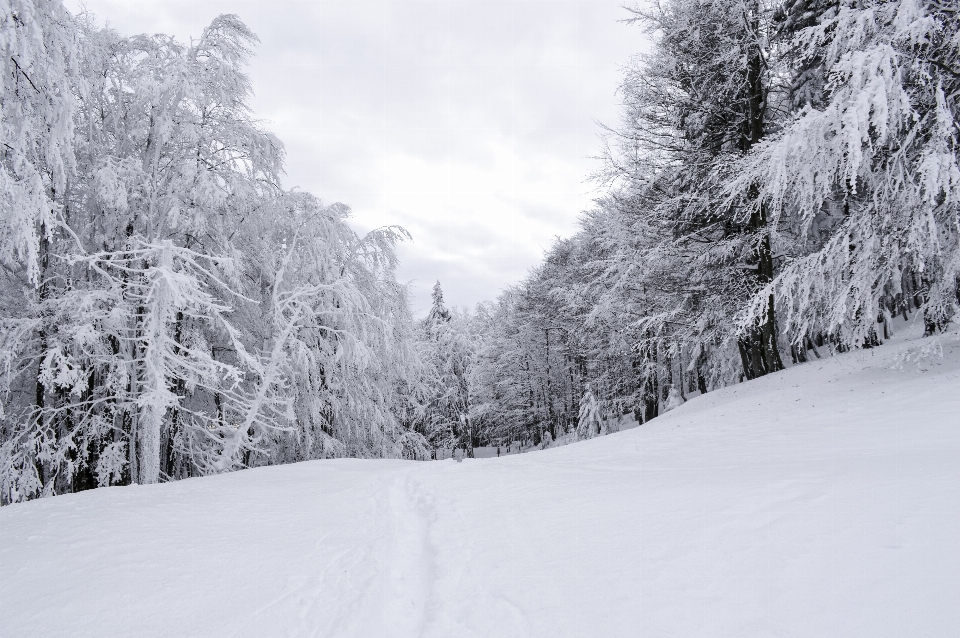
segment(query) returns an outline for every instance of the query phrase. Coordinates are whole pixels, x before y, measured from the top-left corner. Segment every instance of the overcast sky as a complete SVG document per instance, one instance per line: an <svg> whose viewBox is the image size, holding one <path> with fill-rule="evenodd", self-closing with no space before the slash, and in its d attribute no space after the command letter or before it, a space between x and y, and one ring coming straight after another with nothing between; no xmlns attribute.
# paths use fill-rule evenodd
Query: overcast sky
<svg viewBox="0 0 960 638"><path fill-rule="evenodd" d="M621 66L644 46L640 28L619 22L628 16L623 0L311 0L85 0L86 8L124 34L168 32L184 40L194 37L219 13L236 13L262 40L249 70L256 93L252 108L285 143L288 155L285 185L310 191L329 203L340 201L353 207L353 226L362 232L386 224L402 224L414 237L401 248L400 280L411 283L415 313L425 314L433 281L440 279L449 305L472 305L519 281L538 262L555 237L573 233L578 213L589 205L595 194L586 177L598 167L600 123L615 124L618 117L617 94ZM76 13L81 0L67 0L67 7Z"/></svg>

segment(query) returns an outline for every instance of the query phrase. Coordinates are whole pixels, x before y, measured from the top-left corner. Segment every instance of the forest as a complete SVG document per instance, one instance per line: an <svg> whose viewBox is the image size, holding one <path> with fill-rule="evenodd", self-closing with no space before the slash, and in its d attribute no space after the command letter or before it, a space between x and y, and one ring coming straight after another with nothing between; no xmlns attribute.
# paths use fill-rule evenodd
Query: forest
<svg viewBox="0 0 960 638"><path fill-rule="evenodd" d="M626 61L619 93L622 119L605 130L606 144L592 179L599 194L572 237L558 238L527 278L474 309L447 308L439 281L428 316L417 319L396 272L404 228L387 226L361 236L350 224L350 207L281 186L285 149L249 108L252 88L246 69L258 38L236 15L221 15L188 44L164 35L126 36L66 10L60 0L0 0L0 137L0 504L112 485L157 483L266 465L339 457L430 459L437 450L599 436L621 414L645 423L693 397L843 351L878 346L910 318L921 319L927 337L942 333L960 311L960 9L954 0L672 0L630 8L629 21L653 43L649 52Z"/></svg>

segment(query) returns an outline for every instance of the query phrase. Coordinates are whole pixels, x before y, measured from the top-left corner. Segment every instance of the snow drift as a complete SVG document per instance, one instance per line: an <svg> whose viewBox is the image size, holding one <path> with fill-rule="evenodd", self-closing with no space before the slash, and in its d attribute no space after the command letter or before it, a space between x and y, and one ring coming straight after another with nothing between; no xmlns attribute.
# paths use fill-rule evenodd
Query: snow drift
<svg viewBox="0 0 960 638"><path fill-rule="evenodd" d="M849 353L698 397L644 427L544 452L459 463L345 460L311 462L158 485L109 488L4 507L0 512L0 633L4 636L372 636L617 636L686 637L735 636L955 636L960 624L960 341L943 341L944 357L892 368L894 360L927 340Z"/></svg>

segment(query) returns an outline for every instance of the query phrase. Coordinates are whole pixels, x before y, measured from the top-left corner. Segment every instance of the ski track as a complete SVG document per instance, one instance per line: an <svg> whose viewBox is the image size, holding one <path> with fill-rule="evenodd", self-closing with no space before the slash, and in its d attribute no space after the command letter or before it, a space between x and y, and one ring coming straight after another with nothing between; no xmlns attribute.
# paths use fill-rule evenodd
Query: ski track
<svg viewBox="0 0 960 638"><path fill-rule="evenodd" d="M435 491L424 479L435 485L440 484L447 468L436 467L441 471L422 476L410 470L402 470L380 479L376 488L380 533L376 555L380 573L377 593L366 600L379 614L371 614L363 625L351 628L357 635L396 638L430 638L484 636L519 638L529 635L523 615L517 607L485 586L489 582L488 571L478 559L470 533L471 526L456 499L447 495L439 501Z"/></svg>
<svg viewBox="0 0 960 638"><path fill-rule="evenodd" d="M409 472L405 471L391 480L386 490L386 520L385 557L383 561L383 635L390 635L404 638L422 635L434 580L434 559L432 549L429 544L428 531L434 517L431 499L418 482L411 480Z"/></svg>

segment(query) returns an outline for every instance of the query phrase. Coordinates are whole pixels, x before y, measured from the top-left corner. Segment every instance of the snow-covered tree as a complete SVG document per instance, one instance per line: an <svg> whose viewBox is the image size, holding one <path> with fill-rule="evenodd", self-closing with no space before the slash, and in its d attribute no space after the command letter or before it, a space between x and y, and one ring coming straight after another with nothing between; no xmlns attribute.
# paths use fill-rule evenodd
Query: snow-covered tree
<svg viewBox="0 0 960 638"><path fill-rule="evenodd" d="M906 0L890 2L841 3L820 15L818 21L797 31L792 43L797 59L817 61L825 80L822 99L804 101L780 134L764 142L737 166L737 176L726 189L733 200L747 182L761 185L759 195L750 205L769 210L772 223L793 231L801 241L779 274L758 293L741 322L748 323L761 313L768 296L776 296L783 326L798 344L811 334L830 333L848 347L870 342L880 313L892 310L890 300L907 296L923 310L928 333L940 331L957 307L957 276L960 268L960 169L957 156L960 89L960 21L953 3Z"/></svg>
<svg viewBox="0 0 960 638"><path fill-rule="evenodd" d="M611 182L611 192L601 209L600 229L609 254L609 266L602 273L606 296L601 305L613 305L624 290L644 297L646 307L637 327L646 351L667 350L671 358L682 347L727 363L731 351L737 352L742 375L753 378L782 368L774 307L768 306L750 326L737 326L736 317L753 292L772 279L775 269L775 240L764 208L744 205L757 197L757 185L745 182L736 206L720 197L732 163L759 142L771 129L769 107L772 82L768 64L771 11L763 3L726 0L678 0L634 12L654 38L653 50L630 66L622 87L624 98L623 122L612 139L604 177ZM712 366L721 379L730 380L733 371L718 362Z"/></svg>
<svg viewBox="0 0 960 638"><path fill-rule="evenodd" d="M74 115L76 107L76 92L83 89L84 80L79 69L79 37L73 21L59 0L5 0L0 6L0 46L4 54L0 66L0 145L0 262L35 285L42 277L43 264L47 259L46 246L61 219L65 184L74 167Z"/></svg>
<svg viewBox="0 0 960 638"><path fill-rule="evenodd" d="M419 332L419 345L423 360L428 366L431 376L432 395L426 414L427 426L437 447L461 447L471 450L479 443L475 420L471 380L480 344L480 337L474 315L463 309L448 310L444 304L442 289L439 280L433 288L431 309L421 324Z"/></svg>
<svg viewBox="0 0 960 638"><path fill-rule="evenodd" d="M258 260L263 287L270 286L261 308L265 313L262 331L267 365L276 366L275 378L292 403L295 428L274 438L258 462L265 463L342 456L423 457L428 447L423 434L411 430L403 414L425 400L425 390L417 386L424 375L413 342L414 337L406 290L395 281L395 243L407 236L401 228L384 228L360 237L345 223L350 211L343 205L325 206L308 194L289 194L278 202L285 214L263 219L264 253L283 245L285 249Z"/></svg>
<svg viewBox="0 0 960 638"><path fill-rule="evenodd" d="M446 308L443 298L443 292L439 280L438 280L433 287L431 295L432 300L432 304L426 320L428 326L434 326L442 322L449 322L451 318L450 311Z"/></svg>
<svg viewBox="0 0 960 638"><path fill-rule="evenodd" d="M247 104L252 90L244 68L256 38L236 16L219 16L189 46L163 35L126 37L96 26L90 15L72 16L57 2L23 0L13 3L1 28L11 66L3 81L4 181L2 316L0 350L3 409L0 418L0 499L4 502L115 483L150 483L268 463L339 455L424 456L426 439L412 429L423 393L405 290L396 281L394 244L405 232L389 227L359 238L346 223L346 206L327 207L308 194L282 192L283 146L257 122Z"/></svg>
<svg viewBox="0 0 960 638"><path fill-rule="evenodd" d="M598 435L603 434L603 415L598 401L588 384L586 391L580 402L579 418L578 423L577 434L579 438L591 438Z"/></svg>

